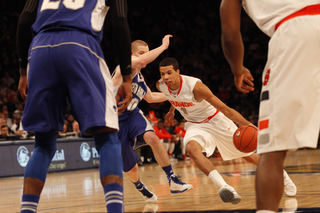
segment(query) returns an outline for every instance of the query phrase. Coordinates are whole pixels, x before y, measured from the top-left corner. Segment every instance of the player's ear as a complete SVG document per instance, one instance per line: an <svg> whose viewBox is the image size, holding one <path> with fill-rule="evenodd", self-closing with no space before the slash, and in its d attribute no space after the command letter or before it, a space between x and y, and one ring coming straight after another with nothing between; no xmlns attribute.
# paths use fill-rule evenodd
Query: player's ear
<svg viewBox="0 0 320 213"><path fill-rule="evenodd" d="M176 71L179 75L180 73L180 69L177 69Z"/></svg>

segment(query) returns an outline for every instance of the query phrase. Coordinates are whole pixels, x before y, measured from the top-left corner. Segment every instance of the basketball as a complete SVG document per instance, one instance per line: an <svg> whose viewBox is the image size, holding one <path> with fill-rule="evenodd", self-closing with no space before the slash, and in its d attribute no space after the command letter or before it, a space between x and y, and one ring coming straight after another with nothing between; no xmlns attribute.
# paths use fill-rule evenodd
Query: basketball
<svg viewBox="0 0 320 213"><path fill-rule="evenodd" d="M249 126L244 126L240 127L234 132L233 139L234 146L240 151L246 153L252 152L256 150L257 146L257 139L258 131L255 127L248 125Z"/></svg>

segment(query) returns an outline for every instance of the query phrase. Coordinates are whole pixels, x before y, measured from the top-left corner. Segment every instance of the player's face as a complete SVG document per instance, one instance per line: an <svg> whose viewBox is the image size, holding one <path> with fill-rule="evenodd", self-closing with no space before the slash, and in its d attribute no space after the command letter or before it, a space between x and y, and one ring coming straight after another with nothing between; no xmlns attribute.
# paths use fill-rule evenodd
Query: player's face
<svg viewBox="0 0 320 213"><path fill-rule="evenodd" d="M149 48L148 46L144 46L140 45L139 47L138 45L135 51L133 51L133 55L137 57L141 56L142 55L147 52L149 52Z"/></svg>
<svg viewBox="0 0 320 213"><path fill-rule="evenodd" d="M179 88L180 86L180 75L179 77L180 70L174 70L173 66L171 65L168 66L160 67L160 73L161 77L164 82L170 89L174 90Z"/></svg>

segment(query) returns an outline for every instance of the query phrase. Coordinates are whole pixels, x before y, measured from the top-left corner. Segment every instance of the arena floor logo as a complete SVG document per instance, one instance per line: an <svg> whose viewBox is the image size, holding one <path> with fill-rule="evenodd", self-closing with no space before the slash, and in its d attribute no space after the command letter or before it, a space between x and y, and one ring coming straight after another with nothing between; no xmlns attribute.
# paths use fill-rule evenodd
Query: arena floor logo
<svg viewBox="0 0 320 213"><path fill-rule="evenodd" d="M26 166L28 162L30 157L29 158L29 153L28 149L24 146L20 146L17 151L17 160L20 165L20 166L25 167L26 167Z"/></svg>
<svg viewBox="0 0 320 213"><path fill-rule="evenodd" d="M82 159L87 162L88 161L90 160L91 156L90 147L88 143L84 142L83 142L80 147L80 154Z"/></svg>

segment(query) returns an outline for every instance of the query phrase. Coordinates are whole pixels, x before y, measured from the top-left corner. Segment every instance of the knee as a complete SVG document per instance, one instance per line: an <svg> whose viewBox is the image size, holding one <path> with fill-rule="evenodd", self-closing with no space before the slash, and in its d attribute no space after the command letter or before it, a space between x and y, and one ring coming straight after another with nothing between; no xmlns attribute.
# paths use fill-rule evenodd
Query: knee
<svg viewBox="0 0 320 213"><path fill-rule="evenodd" d="M145 139L144 137L146 143L150 146L152 147L159 146L161 143L158 137L155 133L151 134L147 134L146 132L145 137Z"/></svg>
<svg viewBox="0 0 320 213"><path fill-rule="evenodd" d="M191 143L187 143L186 147L186 151L191 158L193 158L195 154L195 150L193 145Z"/></svg>
<svg viewBox="0 0 320 213"><path fill-rule="evenodd" d="M133 172L134 173L138 172L138 165L136 163L135 166L128 172Z"/></svg>

